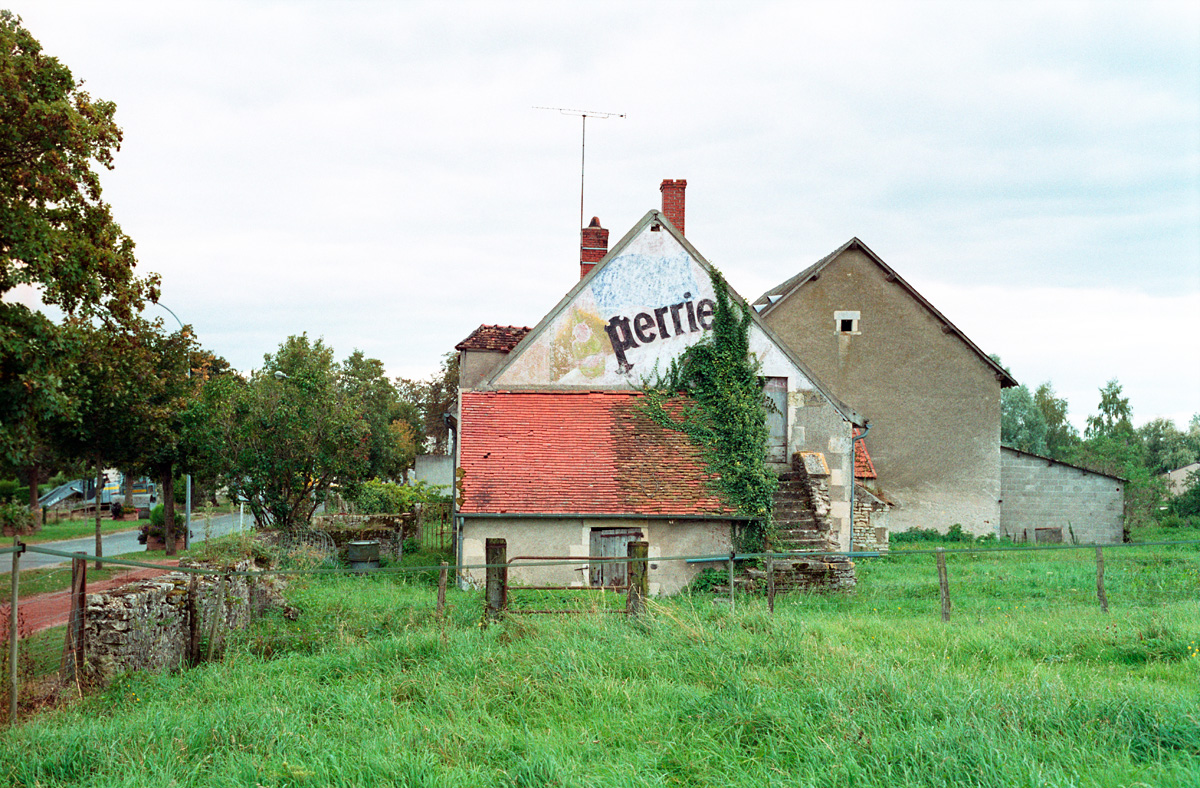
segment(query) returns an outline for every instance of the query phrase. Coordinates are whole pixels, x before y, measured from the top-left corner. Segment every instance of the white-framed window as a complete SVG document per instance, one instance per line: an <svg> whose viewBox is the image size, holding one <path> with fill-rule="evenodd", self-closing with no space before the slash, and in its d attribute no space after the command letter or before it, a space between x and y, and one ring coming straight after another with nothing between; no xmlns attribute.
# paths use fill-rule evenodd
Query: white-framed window
<svg viewBox="0 0 1200 788"><path fill-rule="evenodd" d="M835 325L835 329L838 333L847 334L860 334L860 321L861 317L859 311L850 311L840 310L834 312Z"/></svg>

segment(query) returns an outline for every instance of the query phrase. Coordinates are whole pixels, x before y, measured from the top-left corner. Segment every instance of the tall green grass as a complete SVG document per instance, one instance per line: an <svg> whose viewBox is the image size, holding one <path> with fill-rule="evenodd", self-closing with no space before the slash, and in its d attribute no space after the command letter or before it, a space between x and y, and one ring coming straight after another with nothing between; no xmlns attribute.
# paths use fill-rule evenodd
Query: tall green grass
<svg viewBox="0 0 1200 788"><path fill-rule="evenodd" d="M950 625L940 623L933 556L915 555L860 562L860 587L853 596L781 596L773 615L761 599L739 597L734 610L706 595L652 601L648 620L631 622L615 615L518 616L483 629L481 594L452 592L444 620L435 617L433 588L391 576L327 577L296 582L290 592L301 619L268 618L235 638L224 660L175 675L131 675L74 707L35 718L0 737L0 783L21 786L300 786L304 785L559 786L1192 786L1200 784L1200 662L1196 551L1126 548L1108 556L1112 613L1104 615L1094 602L1094 576L1087 552L953 556L948 561L956 611Z"/></svg>

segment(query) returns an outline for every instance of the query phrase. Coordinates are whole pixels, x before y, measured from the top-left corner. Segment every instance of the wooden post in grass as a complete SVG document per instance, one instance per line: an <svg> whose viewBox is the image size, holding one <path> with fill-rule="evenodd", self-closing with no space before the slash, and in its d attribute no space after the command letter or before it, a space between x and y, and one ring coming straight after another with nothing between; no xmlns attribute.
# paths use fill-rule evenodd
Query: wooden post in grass
<svg viewBox="0 0 1200 788"><path fill-rule="evenodd" d="M628 617L640 617L646 613L645 600L648 593L648 541L630 541L627 547L627 554L629 561L627 568L628 583L626 612Z"/></svg>
<svg viewBox="0 0 1200 788"><path fill-rule="evenodd" d="M728 561L728 572L729 594L730 610L733 611L735 604L735 598L734 593L735 589L734 582L735 566L734 561L735 551L731 551L730 557Z"/></svg>
<svg viewBox="0 0 1200 788"><path fill-rule="evenodd" d="M506 539L487 539L485 545L486 581L486 599L485 622L498 620L506 608L508 584L508 570L506 556Z"/></svg>
<svg viewBox="0 0 1200 788"><path fill-rule="evenodd" d="M191 574L189 581L186 599L187 603L189 634L187 656L187 665L195 665L199 660L200 628L197 583L197 578L196 574Z"/></svg>
<svg viewBox="0 0 1200 788"><path fill-rule="evenodd" d="M84 558L74 558L72 562L71 590L69 619L64 642L64 649L60 666L60 679L64 682L76 680L81 676L84 657L84 610L86 591L86 577L87 563ZM76 554L82 556L87 554L81 552Z"/></svg>
<svg viewBox="0 0 1200 788"><path fill-rule="evenodd" d="M1108 602L1104 586L1104 562L1102 550L1102 546L1097 544L1095 548L1096 556L1096 583L1098 599L1103 612L1108 613Z"/></svg>
<svg viewBox="0 0 1200 788"><path fill-rule="evenodd" d="M448 572L448 564L445 560L440 563L437 596L437 615L440 620L444 613Z"/></svg>
<svg viewBox="0 0 1200 788"><path fill-rule="evenodd" d="M18 549L12 553L10 611L9 632L9 726L15 726L17 721L18 681L18 613L20 544L19 536L13 535L13 546Z"/></svg>
<svg viewBox="0 0 1200 788"><path fill-rule="evenodd" d="M947 571L944 548L937 548L936 557L940 591L941 609L941 614L943 622L950 622L951 603L949 591Z"/></svg>
<svg viewBox="0 0 1200 788"><path fill-rule="evenodd" d="M773 554L773 550L768 556L766 561L767 581L767 598L769 611L773 614L775 607L775 593L776 595Z"/></svg>

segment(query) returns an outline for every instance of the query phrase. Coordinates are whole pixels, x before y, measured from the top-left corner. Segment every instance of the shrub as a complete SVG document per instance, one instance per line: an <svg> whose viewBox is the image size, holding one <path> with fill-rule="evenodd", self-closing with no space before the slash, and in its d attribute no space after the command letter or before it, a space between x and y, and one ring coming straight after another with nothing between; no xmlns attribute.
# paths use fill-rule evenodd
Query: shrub
<svg viewBox="0 0 1200 788"><path fill-rule="evenodd" d="M392 514L410 512L416 503L431 503L448 502L450 497L443 493L444 487L435 485L429 485L420 480L413 485L401 485L374 479L358 486L347 498L360 514Z"/></svg>
<svg viewBox="0 0 1200 788"><path fill-rule="evenodd" d="M937 542L984 543L996 541L994 533L976 537L964 531L961 525L957 523L950 526L946 533L942 533L934 529L911 528L906 531L891 534L889 539L891 543L897 544L931 542Z"/></svg>
<svg viewBox="0 0 1200 788"><path fill-rule="evenodd" d="M150 525L161 529L165 524L165 510L164 505L160 503L153 508L150 513Z"/></svg>
<svg viewBox="0 0 1200 788"><path fill-rule="evenodd" d="M20 535L25 535L33 532L34 521L28 509L24 506L15 502L0 503L0 525L5 536Z"/></svg>
<svg viewBox="0 0 1200 788"><path fill-rule="evenodd" d="M113 520L118 520L122 518L124 514L123 504L117 501L112 501L110 508L110 515Z"/></svg>

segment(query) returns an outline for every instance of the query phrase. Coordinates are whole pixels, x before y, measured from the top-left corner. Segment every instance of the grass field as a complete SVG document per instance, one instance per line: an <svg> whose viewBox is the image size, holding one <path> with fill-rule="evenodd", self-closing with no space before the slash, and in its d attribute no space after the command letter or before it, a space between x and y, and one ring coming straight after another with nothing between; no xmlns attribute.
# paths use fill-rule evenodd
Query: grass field
<svg viewBox="0 0 1200 788"><path fill-rule="evenodd" d="M301 786L306 785L559 786L1196 786L1200 780L1200 551L1193 547L1106 549L1110 614L1101 614L1095 600L1094 554L1088 551L951 553L948 562L954 611L950 625L940 622L934 556L915 554L859 562L860 586L853 596L781 596L773 616L760 598L739 597L734 610L706 595L652 601L648 620L633 623L617 615L517 616L481 629L482 599L478 592L450 592L446 618L438 622L429 577L329 576L294 581L290 595L303 614L296 623L272 616L236 637L224 660L172 675L133 675L65 710L45 713L0 736L0 783L18 786ZM588 594L570 596L582 611L593 606Z"/></svg>

